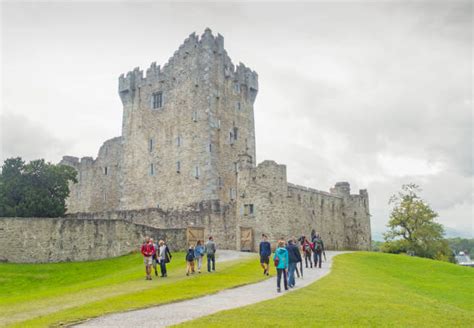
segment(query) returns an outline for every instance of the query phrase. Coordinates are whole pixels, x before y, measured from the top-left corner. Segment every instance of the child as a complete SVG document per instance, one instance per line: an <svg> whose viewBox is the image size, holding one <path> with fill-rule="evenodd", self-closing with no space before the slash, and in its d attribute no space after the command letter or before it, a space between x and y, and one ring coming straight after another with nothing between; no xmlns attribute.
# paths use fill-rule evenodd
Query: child
<svg viewBox="0 0 474 328"><path fill-rule="evenodd" d="M194 267L194 261L195 257L194 252L194 247L192 246L190 246L186 255L187 268L186 269L186 275L189 276L189 273L195 274Z"/></svg>

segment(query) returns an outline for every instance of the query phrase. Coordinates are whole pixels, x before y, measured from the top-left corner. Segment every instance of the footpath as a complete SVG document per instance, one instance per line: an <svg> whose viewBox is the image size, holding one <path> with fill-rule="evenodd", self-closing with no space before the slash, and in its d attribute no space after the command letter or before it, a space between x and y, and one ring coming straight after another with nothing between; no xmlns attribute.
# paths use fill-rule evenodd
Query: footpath
<svg viewBox="0 0 474 328"><path fill-rule="evenodd" d="M107 315L86 321L73 327L121 327L125 328L150 327L166 327L205 316L213 314L220 311L232 309L256 303L281 296L310 284L321 278L329 273L332 265L332 261L335 256L345 252L326 251L327 262L323 262L321 269L309 268L304 268L304 274L303 278L296 278L296 287L285 292L282 287L282 292L277 294L276 287L276 278L273 277L264 281L235 288L221 291L217 293L193 299L137 310ZM221 254L217 261L235 260L239 258L250 256L249 254L235 251L219 251ZM271 263L271 271L275 269Z"/></svg>

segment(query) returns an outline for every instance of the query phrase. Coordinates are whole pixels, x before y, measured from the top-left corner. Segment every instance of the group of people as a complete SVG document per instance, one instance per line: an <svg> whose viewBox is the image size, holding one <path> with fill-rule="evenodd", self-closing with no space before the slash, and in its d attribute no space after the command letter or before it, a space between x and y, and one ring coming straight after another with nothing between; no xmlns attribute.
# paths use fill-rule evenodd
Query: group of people
<svg viewBox="0 0 474 328"><path fill-rule="evenodd" d="M166 264L170 262L172 257L171 253L165 241L161 240L156 244L152 238L146 237L144 242L141 247L141 252L144 258L145 269L146 273L146 280L152 280L151 274L153 267L156 276L158 276L157 266L160 266L161 277L167 277ZM202 261L205 254L207 257L207 268L208 272L215 271L215 256L217 248L212 236L210 236L208 241L205 245L203 240L198 240L195 246L191 245L188 250L185 257L186 263L186 275L193 274L195 273L195 266L197 266L198 273L201 273Z"/></svg>
<svg viewBox="0 0 474 328"><path fill-rule="evenodd" d="M161 266L160 267L161 277L167 277L166 264L170 262L172 257L171 253L169 249L164 240L161 240L156 244L152 238L146 237L144 242L141 247L141 252L144 258L144 262L146 271L146 280L152 280L151 275L151 270L153 267L156 276L158 276L157 265Z"/></svg>
<svg viewBox="0 0 474 328"><path fill-rule="evenodd" d="M304 257L306 268L313 268L314 261L314 268L321 268L322 264L322 257L325 253L324 244L321 237L313 230L311 233L310 241L306 236L302 235L298 240L294 237L287 241L283 240L279 240L273 258L274 264L277 270L277 291L281 293L281 281L283 277L285 291L295 286L295 274L299 277L303 275L302 253ZM266 235L262 233L262 240L259 247L260 261L264 275L269 275L271 250L271 245ZM300 267L298 271L298 263L300 263ZM297 246L299 241L300 247Z"/></svg>

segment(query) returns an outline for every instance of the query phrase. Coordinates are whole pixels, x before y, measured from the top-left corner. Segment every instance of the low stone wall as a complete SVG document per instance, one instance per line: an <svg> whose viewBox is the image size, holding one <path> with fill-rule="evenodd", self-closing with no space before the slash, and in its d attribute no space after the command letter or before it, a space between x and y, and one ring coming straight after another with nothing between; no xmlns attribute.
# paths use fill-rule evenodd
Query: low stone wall
<svg viewBox="0 0 474 328"><path fill-rule="evenodd" d="M123 255L138 250L145 236L150 236L156 239L166 239L171 250L183 250L186 246L186 229L159 229L122 220L81 219L59 218L0 218L0 262L33 263L94 260Z"/></svg>

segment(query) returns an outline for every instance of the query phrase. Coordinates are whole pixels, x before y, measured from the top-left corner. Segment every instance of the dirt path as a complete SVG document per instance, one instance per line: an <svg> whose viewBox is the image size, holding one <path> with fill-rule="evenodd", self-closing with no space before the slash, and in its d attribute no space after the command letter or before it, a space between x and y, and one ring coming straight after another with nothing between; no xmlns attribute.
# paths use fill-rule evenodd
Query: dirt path
<svg viewBox="0 0 474 328"><path fill-rule="evenodd" d="M215 294L184 301L138 310L108 315L87 321L74 327L77 327L151 327L165 327L212 314L223 310L227 310L252 304L284 295L286 292L276 293L276 279L272 278L265 281L236 288L224 290ZM326 275L330 272L333 257L344 252L336 252L326 251L327 260L321 269L305 269L303 278L297 278L295 290L306 286ZM221 260L233 260L242 257L248 256L249 254L230 251L226 251L225 254L221 254Z"/></svg>

